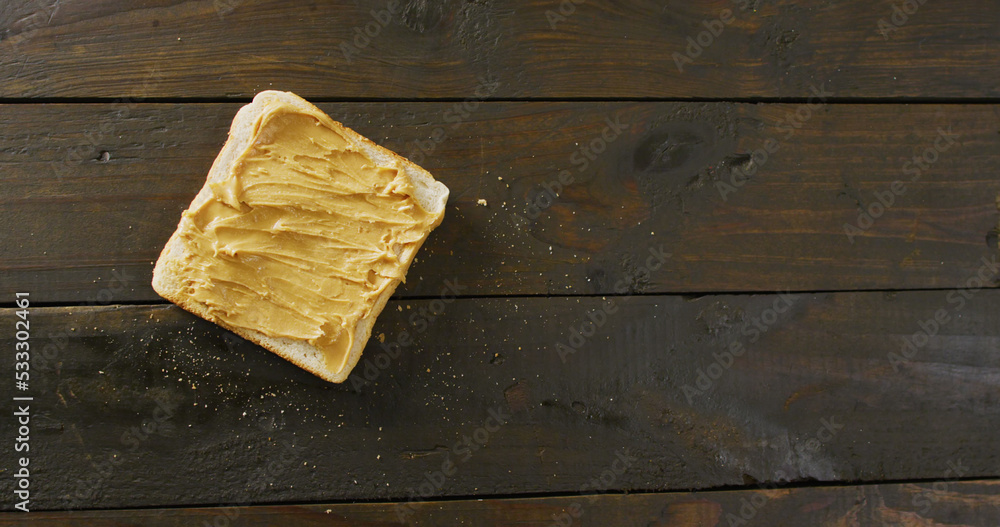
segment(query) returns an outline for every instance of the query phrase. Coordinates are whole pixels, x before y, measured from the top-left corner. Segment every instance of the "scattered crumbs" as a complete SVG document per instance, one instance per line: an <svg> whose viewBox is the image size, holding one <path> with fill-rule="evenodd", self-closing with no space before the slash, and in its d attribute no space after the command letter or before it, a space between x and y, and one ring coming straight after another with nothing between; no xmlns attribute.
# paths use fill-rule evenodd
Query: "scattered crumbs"
<svg viewBox="0 0 1000 527"><path fill-rule="evenodd" d="M380 333L377 338L380 343L384 343L385 341L385 333L383 332L384 333Z"/></svg>
<svg viewBox="0 0 1000 527"><path fill-rule="evenodd" d="M480 198L477 202L479 206L484 206L484 207L488 205L487 201L484 199Z"/></svg>

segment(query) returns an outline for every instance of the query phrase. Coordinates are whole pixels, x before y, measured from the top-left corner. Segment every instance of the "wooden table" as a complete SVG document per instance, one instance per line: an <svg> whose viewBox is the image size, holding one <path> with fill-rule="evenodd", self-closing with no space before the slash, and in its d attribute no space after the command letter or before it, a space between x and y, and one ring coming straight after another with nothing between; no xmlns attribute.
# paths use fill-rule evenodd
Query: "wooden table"
<svg viewBox="0 0 1000 527"><path fill-rule="evenodd" d="M1000 179L1000 12L994 2L588 1L149 1L16 0L0 5L0 313L4 409L0 488L4 510L15 511L19 486L29 485L31 513L0 514L0 524L97 525L560 525L997 525L1000 521L1000 304L997 232ZM160 299L150 287L152 263L203 180L238 108L264 89L293 90L376 142L416 160L452 189L445 222L431 237L377 324L361 363L347 383L334 386ZM30 381L25 391L15 385L18 320L30 322ZM30 452L17 452L18 413L27 413ZM29 293L29 313L19 315L16 293ZM30 476L17 476L26 453Z"/></svg>

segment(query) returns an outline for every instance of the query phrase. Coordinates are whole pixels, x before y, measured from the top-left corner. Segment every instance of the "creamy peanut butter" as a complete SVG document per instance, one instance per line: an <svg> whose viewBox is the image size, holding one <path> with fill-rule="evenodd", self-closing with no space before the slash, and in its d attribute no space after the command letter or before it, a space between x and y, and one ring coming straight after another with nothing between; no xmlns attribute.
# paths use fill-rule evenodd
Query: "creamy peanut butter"
<svg viewBox="0 0 1000 527"><path fill-rule="evenodd" d="M179 234L190 249L185 261L189 298L206 306L211 318L237 328L253 329L269 336L305 340L323 351L330 371L341 371L352 347L356 322L370 312L376 300L395 279L404 279L405 268L397 256L410 245L419 243L430 229L434 218L413 198L414 190L408 177L397 169L381 167L346 138L341 131L315 117L283 103L274 103L256 121L255 138L234 163L225 178L211 183L212 198L184 212Z"/></svg>

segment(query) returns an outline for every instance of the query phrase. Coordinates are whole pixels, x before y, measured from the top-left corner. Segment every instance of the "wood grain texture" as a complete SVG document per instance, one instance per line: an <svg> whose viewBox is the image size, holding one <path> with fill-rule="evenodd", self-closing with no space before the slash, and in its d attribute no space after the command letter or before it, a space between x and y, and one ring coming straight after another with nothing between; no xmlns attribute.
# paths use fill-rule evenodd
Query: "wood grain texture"
<svg viewBox="0 0 1000 527"><path fill-rule="evenodd" d="M692 98L809 97L813 86L825 84L841 97L997 97L1000 14L991 0L921 3L917 12L894 14L895 0L833 2L792 0L565 2L557 0L424 2L415 0L388 1L172 0L64 0L57 2L17 0L0 9L0 97L126 97L139 90L146 97L249 97L263 88L293 90L306 97L471 97L478 78L493 76L500 82L495 97L667 97ZM729 25L717 21L727 9L734 11ZM157 79L145 87L152 71ZM880 31L880 21L891 29Z"/></svg>
<svg viewBox="0 0 1000 527"><path fill-rule="evenodd" d="M489 496L547 492L688 490L778 482L868 482L991 477L997 473L1000 418L997 401L1000 292L983 290L961 292L839 293L783 297L779 295L514 298L392 301L379 320L361 362L345 385L331 385L172 306L37 308L31 313L33 367L29 395L33 395L31 459L35 510L406 499L416 496ZM11 495L13 450L0 451L0 493ZM14 310L2 310L0 327L14 327ZM0 355L3 371L13 371L13 353ZM0 335L0 345L12 350L13 330ZM0 384L0 398L13 396L13 382Z"/></svg>
<svg viewBox="0 0 1000 527"><path fill-rule="evenodd" d="M435 501L416 504L404 523L415 527L453 525L525 526L712 527L735 525L802 526L830 527L839 525L917 527L990 526L1000 523L1000 483L988 481L955 481L773 490L761 489L717 492L614 495L589 495L517 499ZM208 507L204 508L33 513L28 515L0 514L0 526L13 526L29 519L33 525L56 527L84 524L101 527L124 527L138 524L156 527L186 527L192 525L225 525L252 527L297 525L352 526L379 526L400 525L399 503L371 503L363 504L336 504Z"/></svg>
<svg viewBox="0 0 1000 527"><path fill-rule="evenodd" d="M821 107L716 103L576 103L484 103L456 110L456 103L349 103L320 105L323 109L372 139L421 163L452 189L446 219L425 245L398 296L435 296L443 279L457 277L464 286L463 295L537 295L735 291L909 289L955 287L978 268L980 256L995 254L1000 157L997 105L827 105ZM239 104L140 104L124 101L115 104L71 105L10 105L0 108L0 227L10 239L0 247L0 295L27 289L44 302L143 302L159 300L149 285L152 265L188 203L200 188ZM864 209L882 213L865 233L849 239L843 226L857 223ZM932 150L943 128L958 136L945 150ZM913 157L928 152L934 160L914 176ZM904 185L900 194L891 194L896 180ZM650 251L671 254L659 262Z"/></svg>

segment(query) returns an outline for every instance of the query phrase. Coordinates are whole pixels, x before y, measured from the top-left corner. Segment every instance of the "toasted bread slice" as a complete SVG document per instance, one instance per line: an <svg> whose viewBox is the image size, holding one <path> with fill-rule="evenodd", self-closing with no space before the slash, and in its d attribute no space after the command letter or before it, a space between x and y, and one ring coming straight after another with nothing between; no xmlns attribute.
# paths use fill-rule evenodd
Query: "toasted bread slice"
<svg viewBox="0 0 1000 527"><path fill-rule="evenodd" d="M232 124L228 139L210 170L206 183L183 216L177 229L164 248L155 266L152 285L158 294L190 312L215 323L271 351L306 370L330 382L343 382L357 363L370 336L375 320L398 285L402 281L417 251L429 234L443 219L449 190L429 173L412 162L376 144L332 119L307 101L289 92L264 91L238 112ZM219 187L226 180L230 186L248 162L247 157L263 140L275 145L282 140L280 126L263 122L277 114L295 114L293 118L304 115L316 121L312 124L329 128L346 141L345 152L366 157L366 170L372 162L376 170L390 170L381 174L394 174L391 192L407 194L426 213L417 232L411 232L406 240L388 240L390 233L384 235L387 251L395 254L384 257L391 262L368 272L363 276L370 284L371 297L364 298L367 306L345 318L337 332L350 336L350 345L345 354L332 362L327 352L316 344L319 338L290 337L283 334L283 328L267 327L278 317L265 317L259 326L231 323L232 317L221 315L256 305L282 293L268 288L255 299L247 291L273 286L281 281L267 279L255 286L241 289L244 301L238 306L223 305L232 295L223 290L227 284L207 283L197 271L208 266L241 265L239 252L230 253L216 241L213 250L206 251L204 246L192 241L199 228L188 218L194 212L219 202L234 204ZM195 293L208 288L222 291L211 301L200 301ZM364 217L341 219L362 229L373 229ZM279 204L282 211L310 205L291 202ZM354 185L369 172L346 175ZM372 191L370 202L376 202L376 192L390 192L383 187ZM238 201L236 207L252 208L254 204ZM328 298L330 304L354 300ZM338 290L320 283L316 286L322 290Z"/></svg>

